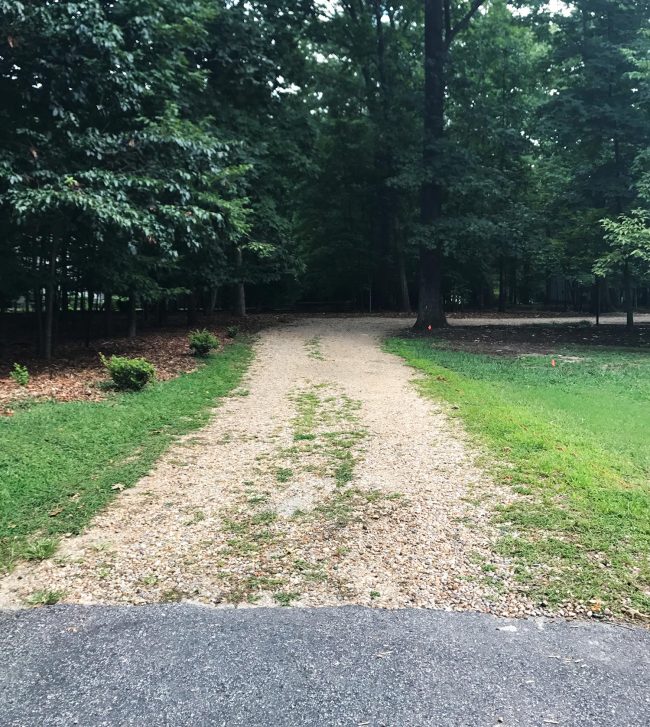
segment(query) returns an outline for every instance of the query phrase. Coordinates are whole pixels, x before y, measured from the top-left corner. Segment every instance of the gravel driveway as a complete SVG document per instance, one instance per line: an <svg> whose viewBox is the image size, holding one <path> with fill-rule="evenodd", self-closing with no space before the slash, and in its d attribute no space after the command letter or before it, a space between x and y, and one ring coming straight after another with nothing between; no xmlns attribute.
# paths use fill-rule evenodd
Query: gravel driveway
<svg viewBox="0 0 650 727"><path fill-rule="evenodd" d="M241 389L223 403L205 429L181 440L136 487L122 492L81 537L66 539L54 558L42 563L22 565L0 583L0 607L20 607L34 592L51 591L66 604L140 604L179 601L223 606L324 605L358 604L391 608L413 606L485 611L505 615L535 615L535 608L513 587L509 564L491 552L497 534L489 523L491 505L512 496L498 489L478 466L461 430L437 407L417 394L412 370L380 348L380 338L410 323L401 318L309 319L261 333L255 360Z"/></svg>

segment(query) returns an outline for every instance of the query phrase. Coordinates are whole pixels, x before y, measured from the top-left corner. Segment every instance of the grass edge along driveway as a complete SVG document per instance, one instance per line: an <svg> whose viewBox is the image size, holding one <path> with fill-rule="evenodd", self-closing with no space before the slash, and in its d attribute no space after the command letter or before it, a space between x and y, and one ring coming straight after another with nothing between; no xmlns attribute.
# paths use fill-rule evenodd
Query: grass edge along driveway
<svg viewBox="0 0 650 727"><path fill-rule="evenodd" d="M486 464L497 481L511 486L519 496L512 505L492 503L501 533L498 549L514 560L516 577L535 600L554 609L578 603L595 613L608 609L616 614L641 618L650 613L650 441L650 356L646 353L582 351L573 360L558 356L554 367L550 356L509 358L445 350L443 341L392 338L385 342L385 349L404 358L407 363L423 374L418 383L422 395L450 404L449 415L460 417L466 429L486 453Z"/></svg>
<svg viewBox="0 0 650 727"><path fill-rule="evenodd" d="M154 383L141 392L116 394L101 402L35 403L17 408L13 417L0 419L0 574L7 572L20 560L41 560L53 554L61 534L78 534L95 514L122 489L133 485L146 474L175 437L199 428L208 421L212 407L238 385L252 357L252 348L248 342L236 342L208 359L195 371L165 382Z"/></svg>

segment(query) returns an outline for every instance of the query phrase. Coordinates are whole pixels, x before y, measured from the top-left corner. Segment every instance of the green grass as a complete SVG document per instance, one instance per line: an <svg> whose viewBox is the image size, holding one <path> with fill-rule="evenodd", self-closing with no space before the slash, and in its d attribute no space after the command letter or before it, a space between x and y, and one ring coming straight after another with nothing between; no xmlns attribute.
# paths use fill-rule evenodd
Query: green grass
<svg viewBox="0 0 650 727"><path fill-rule="evenodd" d="M581 359L573 362L556 355L557 366L552 368L550 356L496 357L445 350L443 341L390 339L385 347L425 374L420 384L423 394L450 403L450 414L461 417L466 427L488 451L497 480L511 485L521 496L515 503L498 509L497 517L504 532L498 548L516 561L518 577L535 597L551 604L597 599L617 613L632 608L647 613L650 609L650 362L648 353L608 352L577 348L569 352Z"/></svg>
<svg viewBox="0 0 650 727"><path fill-rule="evenodd" d="M231 392L238 385L251 357L250 345L238 342L206 360L206 365L194 372L166 382L153 384L141 392L115 395L102 402L40 403L16 408L14 417L0 419L0 571L8 571L20 559L37 559L50 556L61 533L79 533L94 514L121 489L132 485L145 474L174 438L206 424L215 401Z"/></svg>

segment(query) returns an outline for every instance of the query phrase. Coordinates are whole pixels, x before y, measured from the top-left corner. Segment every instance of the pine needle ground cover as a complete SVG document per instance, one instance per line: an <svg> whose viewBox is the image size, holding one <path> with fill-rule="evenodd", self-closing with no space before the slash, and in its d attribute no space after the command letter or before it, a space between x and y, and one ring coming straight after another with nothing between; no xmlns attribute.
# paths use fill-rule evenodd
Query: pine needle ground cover
<svg viewBox="0 0 650 727"><path fill-rule="evenodd" d="M205 366L171 380L150 385L141 392L118 394L100 402L41 403L17 407L13 416L0 419L0 573L7 571L20 559L41 559L52 555L60 535L80 532L94 514L122 489L132 485L145 474L174 438L200 427L208 420L211 407L238 385L251 357L251 348L246 342L226 346L223 352L208 358Z"/></svg>
<svg viewBox="0 0 650 727"><path fill-rule="evenodd" d="M504 506L494 502L495 519L501 522L500 550L513 558L521 585L541 602L557 608L575 602L591 604L593 610L636 615L650 613L650 354L642 352L605 352L577 347L552 356L497 357L450 350L445 341L391 339L385 345L424 374L419 384L423 395L448 403L450 415L460 417L469 433L482 445L495 477L513 487L518 496L513 504Z"/></svg>

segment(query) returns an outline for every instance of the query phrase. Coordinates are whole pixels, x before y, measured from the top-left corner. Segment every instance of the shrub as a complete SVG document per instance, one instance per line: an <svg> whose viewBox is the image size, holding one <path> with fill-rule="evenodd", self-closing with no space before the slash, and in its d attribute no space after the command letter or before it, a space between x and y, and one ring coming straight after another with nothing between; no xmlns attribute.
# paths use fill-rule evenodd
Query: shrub
<svg viewBox="0 0 650 727"><path fill-rule="evenodd" d="M27 368L15 362L13 368L10 374L11 379L19 385L25 387L29 384L30 376Z"/></svg>
<svg viewBox="0 0 650 727"><path fill-rule="evenodd" d="M227 327L226 331L226 335L230 338L236 338L239 333L239 326L235 325L231 325Z"/></svg>
<svg viewBox="0 0 650 727"><path fill-rule="evenodd" d="M214 349L218 349L220 344L219 339L207 330L205 329L200 331L198 330L190 332L189 337L189 345L195 356L206 356Z"/></svg>
<svg viewBox="0 0 650 727"><path fill-rule="evenodd" d="M106 368L117 389L137 391L142 389L146 384L154 379L155 375L155 369L153 365L144 358L136 358L130 359L125 357L111 356L109 360L101 353L100 358L103 364Z"/></svg>

